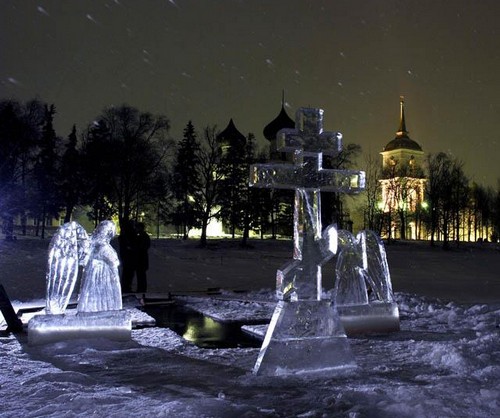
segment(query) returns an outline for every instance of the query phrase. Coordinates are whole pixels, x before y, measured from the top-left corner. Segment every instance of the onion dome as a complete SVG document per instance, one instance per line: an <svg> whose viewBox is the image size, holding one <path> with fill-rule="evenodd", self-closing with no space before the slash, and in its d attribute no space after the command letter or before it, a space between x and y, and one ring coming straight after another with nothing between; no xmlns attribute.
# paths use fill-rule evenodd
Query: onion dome
<svg viewBox="0 0 500 418"><path fill-rule="evenodd" d="M291 129L295 128L295 122L289 117L284 108L284 105L282 104L281 110L277 117L264 127L263 133L265 138L270 141L275 140L278 132L282 129L287 128Z"/></svg>
<svg viewBox="0 0 500 418"><path fill-rule="evenodd" d="M396 133L396 137L391 141L384 147L384 151L391 151L399 149L406 149L413 150L422 151L421 146L415 141L409 138L407 128L406 130L404 107L404 98L402 95L400 98L400 122L398 131Z"/></svg>
<svg viewBox="0 0 500 418"><path fill-rule="evenodd" d="M246 140L245 136L237 129L234 123L232 118L231 118L226 128L221 132L217 136L217 140L221 146L231 146L245 144Z"/></svg>

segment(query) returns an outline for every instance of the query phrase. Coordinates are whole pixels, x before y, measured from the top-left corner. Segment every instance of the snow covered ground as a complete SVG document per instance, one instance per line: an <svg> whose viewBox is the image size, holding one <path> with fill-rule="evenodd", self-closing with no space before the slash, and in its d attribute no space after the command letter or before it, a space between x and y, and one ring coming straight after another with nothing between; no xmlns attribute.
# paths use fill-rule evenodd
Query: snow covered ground
<svg viewBox="0 0 500 418"><path fill-rule="evenodd" d="M33 347L27 345L25 336L1 335L0 340L0 413L2 417L144 416L173 417L290 417L498 417L500 409L500 254L497 248L473 246L448 252L415 244L387 246L389 261L401 317L401 331L390 335L365 336L349 339L359 367L352 372L338 375L275 378L255 376L250 373L258 354L259 348L201 349L167 328L152 327L132 330L132 341L124 342L75 340ZM151 251L150 290L155 294L170 292L210 316L246 320L267 315L272 305L275 269L291 256L291 244L286 242L256 241L254 249L241 249L233 242L220 241L203 250L197 248L195 242L155 241ZM0 243L1 281L17 309L43 303L45 259L48 241L20 240L13 243ZM243 293L225 290L219 295L203 296L208 287L247 291ZM135 316L137 302L129 298L126 305ZM325 283L328 288L329 269L333 266L326 266Z"/></svg>

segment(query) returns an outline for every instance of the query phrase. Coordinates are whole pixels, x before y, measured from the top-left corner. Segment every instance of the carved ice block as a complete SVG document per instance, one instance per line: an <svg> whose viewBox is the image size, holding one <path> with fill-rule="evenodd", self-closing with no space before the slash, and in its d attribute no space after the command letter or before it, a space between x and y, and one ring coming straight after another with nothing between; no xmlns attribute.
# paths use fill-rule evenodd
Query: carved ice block
<svg viewBox="0 0 500 418"><path fill-rule="evenodd" d="M347 338L337 313L330 301L304 301L300 300L295 302L279 301L276 307L265 337L256 363L253 372L263 375L281 375L330 372L333 370L350 369L356 366Z"/></svg>
<svg viewBox="0 0 500 418"><path fill-rule="evenodd" d="M28 324L28 345L38 345L73 339L103 338L120 341L126 341L131 339L132 320L129 313L125 311L104 311L100 312L79 313L75 315L68 314L54 315L38 315L32 318Z"/></svg>

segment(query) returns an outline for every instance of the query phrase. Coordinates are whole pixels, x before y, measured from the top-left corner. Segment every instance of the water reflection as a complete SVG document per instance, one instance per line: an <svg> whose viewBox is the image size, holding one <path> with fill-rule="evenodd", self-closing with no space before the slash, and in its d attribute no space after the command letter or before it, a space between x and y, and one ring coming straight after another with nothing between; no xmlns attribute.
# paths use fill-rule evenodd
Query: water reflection
<svg viewBox="0 0 500 418"><path fill-rule="evenodd" d="M260 341L248 335L241 330L242 323L228 323L218 322L197 312L176 303L175 304L147 306L143 310L155 319L157 326L169 328L187 340L195 344L201 348L224 348L247 347L260 347L261 343Z"/></svg>

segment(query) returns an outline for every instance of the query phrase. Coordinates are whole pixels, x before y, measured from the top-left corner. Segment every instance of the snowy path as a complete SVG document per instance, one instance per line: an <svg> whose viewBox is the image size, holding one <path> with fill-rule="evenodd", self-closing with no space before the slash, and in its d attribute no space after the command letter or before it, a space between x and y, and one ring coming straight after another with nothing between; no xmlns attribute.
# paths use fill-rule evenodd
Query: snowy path
<svg viewBox="0 0 500 418"><path fill-rule="evenodd" d="M186 341L169 329L148 328L132 331L132 341L125 343L105 341L71 341L30 348L23 338L0 336L0 416L9 418L28 417L143 417L147 416L170 417L382 417L497 417L500 409L500 307L498 251L449 252L392 247L387 251L401 315L401 332L389 335L353 338L349 340L359 366L354 373L311 377L266 378L249 374L258 355L258 348L201 349ZM290 256L286 244L266 243L249 252L222 245L215 249L201 250L179 242L157 243L152 252L151 288L156 292L197 290L218 287L252 290L247 294L225 292L214 308L213 299L197 299L199 311L215 311L220 318L256 319L269 311L269 302L273 300L274 270ZM10 248L0 247L1 280L17 307L43 303L46 243L35 242ZM448 303L449 300L460 300L468 304ZM442 302L427 296L442 296Z"/></svg>

